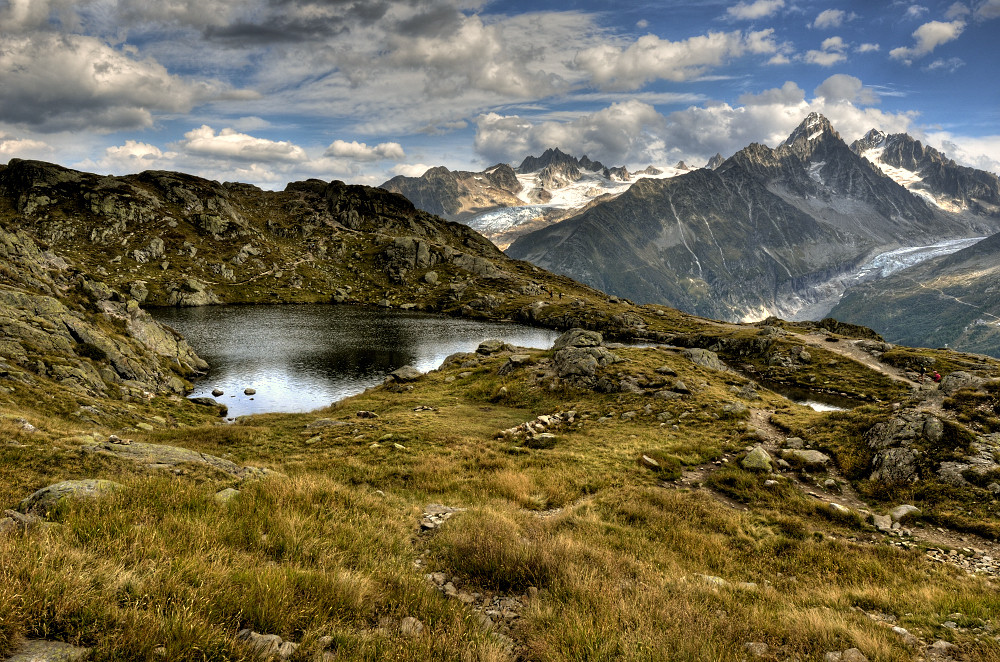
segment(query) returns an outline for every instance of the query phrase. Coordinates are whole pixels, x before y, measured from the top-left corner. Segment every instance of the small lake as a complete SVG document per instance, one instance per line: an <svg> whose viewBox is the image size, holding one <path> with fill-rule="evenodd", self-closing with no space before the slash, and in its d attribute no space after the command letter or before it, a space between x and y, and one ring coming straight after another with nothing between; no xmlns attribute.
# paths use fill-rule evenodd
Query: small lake
<svg viewBox="0 0 1000 662"><path fill-rule="evenodd" d="M474 351L484 339L500 339L512 345L535 348L550 348L559 332L516 324L477 321L396 310L343 305L263 305L259 306L218 306L148 309L155 318L181 332L198 354L211 365L209 375L197 382L191 397L210 396L213 388L225 391L215 399L229 407L229 417L266 412L302 412L317 409L381 383L389 372L408 364L424 372L438 367L449 354ZM246 387L257 390L254 396L243 395Z"/></svg>

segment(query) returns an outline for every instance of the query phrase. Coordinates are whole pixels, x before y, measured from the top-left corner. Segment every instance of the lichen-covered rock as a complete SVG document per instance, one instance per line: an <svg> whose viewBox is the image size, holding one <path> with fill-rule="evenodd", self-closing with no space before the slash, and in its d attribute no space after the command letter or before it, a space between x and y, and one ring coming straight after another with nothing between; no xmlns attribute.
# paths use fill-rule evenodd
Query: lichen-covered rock
<svg viewBox="0 0 1000 662"><path fill-rule="evenodd" d="M723 364L716 353L706 349L696 348L683 349L683 355L697 365L714 370L723 371L727 369L724 363Z"/></svg>
<svg viewBox="0 0 1000 662"><path fill-rule="evenodd" d="M18 506L18 511L25 514L31 514L45 516L59 503L65 499L94 498L120 490L122 485L113 481L101 479L84 479L63 481L40 489L21 501Z"/></svg>
<svg viewBox="0 0 1000 662"><path fill-rule="evenodd" d="M770 456L762 446L758 445L751 450L741 461L741 466L749 471L766 472L770 472L772 468Z"/></svg>

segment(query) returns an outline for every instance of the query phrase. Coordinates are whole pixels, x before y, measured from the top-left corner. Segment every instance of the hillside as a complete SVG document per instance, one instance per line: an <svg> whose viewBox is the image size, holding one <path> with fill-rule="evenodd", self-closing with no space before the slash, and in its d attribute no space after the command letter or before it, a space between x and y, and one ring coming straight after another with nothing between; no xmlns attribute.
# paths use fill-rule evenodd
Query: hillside
<svg viewBox="0 0 1000 662"><path fill-rule="evenodd" d="M469 228L417 211L405 198L377 189L310 180L277 193L161 172L111 179L36 162L14 161L0 173L0 322L6 332L0 350L0 556L0 659L13 654L96 660L564 660L597 659L997 660L1000 544L997 394L999 361L956 352L891 346L869 329L839 322L728 324L614 297L505 256ZM489 341L421 376L402 369L369 391L311 413L250 416L225 425L217 409L179 397L204 366L182 338L148 318L138 301L179 305L319 301L416 308L491 319L517 319L566 331L550 350L527 350ZM836 396L846 409L821 413L778 394L790 386L817 398ZM941 385L916 383L922 367L945 375Z"/></svg>
<svg viewBox="0 0 1000 662"><path fill-rule="evenodd" d="M613 201L602 203L567 221L521 237L506 252L620 296L672 305L695 313L725 319L760 319L772 314L787 317L820 317L828 312L866 264L881 253L907 246L926 246L943 240L991 234L1000 224L1000 216L987 206L956 214L928 204L851 150L824 117L811 115L775 150L762 145L748 146L711 171L704 169L665 180L639 182Z"/></svg>
<svg viewBox="0 0 1000 662"><path fill-rule="evenodd" d="M994 235L973 246L948 256L926 262L898 273L871 286L860 286L848 290L843 299L833 311L833 315L878 329L891 341L912 345L947 346L966 351L1000 356L1000 296L1000 235Z"/></svg>

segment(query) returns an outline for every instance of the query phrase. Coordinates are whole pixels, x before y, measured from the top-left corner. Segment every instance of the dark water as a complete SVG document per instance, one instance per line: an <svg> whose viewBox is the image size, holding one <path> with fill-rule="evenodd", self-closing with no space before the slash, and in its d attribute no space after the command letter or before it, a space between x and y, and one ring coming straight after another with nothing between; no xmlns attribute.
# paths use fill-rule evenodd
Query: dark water
<svg viewBox="0 0 1000 662"><path fill-rule="evenodd" d="M409 364L424 372L436 368L451 353L474 351L481 341L496 338L520 347L549 348L559 333L521 325L482 322L394 310L337 305L277 305L273 306L213 306L190 308L150 309L154 317L180 331L211 368L209 375L197 383L191 397L210 396L213 389L220 388L226 393L215 398L229 407L229 416L269 412L298 412L316 409L380 383L389 372ZM242 392L248 387L257 390L252 400Z"/></svg>

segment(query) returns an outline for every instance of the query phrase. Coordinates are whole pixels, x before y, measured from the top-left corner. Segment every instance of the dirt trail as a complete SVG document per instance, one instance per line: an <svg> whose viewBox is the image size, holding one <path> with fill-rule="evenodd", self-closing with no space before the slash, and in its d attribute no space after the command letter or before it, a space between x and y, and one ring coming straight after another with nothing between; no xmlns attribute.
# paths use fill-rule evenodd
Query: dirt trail
<svg viewBox="0 0 1000 662"><path fill-rule="evenodd" d="M858 341L854 341L842 339L837 342L828 342L825 335L807 334L798 337L808 345L822 348L858 362L875 371L894 379L908 384L915 387L920 387L918 383L908 378L902 370L881 362L873 356L856 345Z"/></svg>

